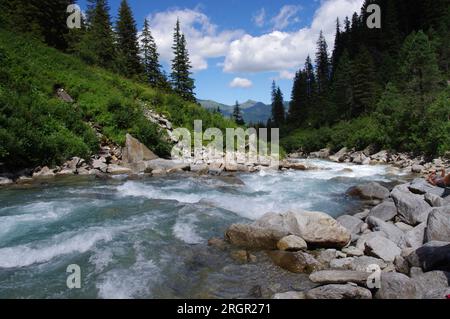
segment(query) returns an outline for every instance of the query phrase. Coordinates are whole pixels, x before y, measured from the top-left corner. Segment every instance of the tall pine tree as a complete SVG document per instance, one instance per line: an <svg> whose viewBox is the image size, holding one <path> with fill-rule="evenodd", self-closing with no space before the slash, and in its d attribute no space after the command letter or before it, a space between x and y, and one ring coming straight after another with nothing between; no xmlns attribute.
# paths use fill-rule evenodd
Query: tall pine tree
<svg viewBox="0 0 450 319"><path fill-rule="evenodd" d="M147 19L144 20L144 26L141 37L142 49L142 59L146 80L151 86L156 87L163 88L163 89L167 88L167 81L162 71L161 70L161 66L159 62L159 54L157 51L157 46L155 41L151 33L149 22Z"/></svg>
<svg viewBox="0 0 450 319"><path fill-rule="evenodd" d="M285 122L285 113L283 95L280 88L278 86L275 90L275 82L273 82L272 93L273 97L272 98L272 121L271 126L279 128L283 126Z"/></svg>
<svg viewBox="0 0 450 319"><path fill-rule="evenodd" d="M137 35L137 29L135 20L134 20L132 12L127 0L122 0L120 6L118 19L116 28L118 47L118 68L122 74L128 77L132 77L142 73L142 67L139 56L139 47Z"/></svg>
<svg viewBox="0 0 450 319"><path fill-rule="evenodd" d="M235 105L233 110L232 117L238 126L239 125L245 125L245 121L244 121L242 113L238 101L236 101Z"/></svg>

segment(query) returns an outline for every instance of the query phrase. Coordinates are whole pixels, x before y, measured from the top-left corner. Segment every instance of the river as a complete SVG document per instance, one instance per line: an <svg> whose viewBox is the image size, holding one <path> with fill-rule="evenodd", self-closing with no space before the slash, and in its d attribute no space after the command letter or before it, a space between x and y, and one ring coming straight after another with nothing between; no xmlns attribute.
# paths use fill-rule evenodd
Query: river
<svg viewBox="0 0 450 319"><path fill-rule="evenodd" d="M359 212L361 203L344 195L348 188L364 181L391 183L403 176L391 174L388 166L359 166L312 160L308 162L321 169L309 171L264 172L238 175L239 179L180 175L132 180L119 177L109 180L77 179L62 179L41 185L0 188L0 298L230 298L269 297L275 292L308 286L305 275L291 274L272 265L263 253L257 253L258 262L242 265L230 258L229 254L206 244L210 237L221 237L231 223L252 221L267 212L281 212L298 209L322 211L336 217L342 214ZM80 289L68 289L66 267L72 264L80 265L82 284Z"/></svg>

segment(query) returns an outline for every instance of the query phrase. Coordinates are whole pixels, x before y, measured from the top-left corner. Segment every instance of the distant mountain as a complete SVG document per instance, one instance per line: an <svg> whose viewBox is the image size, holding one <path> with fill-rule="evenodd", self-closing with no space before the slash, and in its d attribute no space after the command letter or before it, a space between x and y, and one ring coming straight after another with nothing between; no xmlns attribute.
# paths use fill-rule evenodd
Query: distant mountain
<svg viewBox="0 0 450 319"><path fill-rule="evenodd" d="M241 112L242 110L243 117L246 123L257 123L261 122L266 123L271 115L271 105L267 105L261 102L257 102L252 100L248 100L247 102L240 104ZM210 100L198 100L199 103L205 108L209 110L215 110L219 107L222 114L226 117L230 117L234 109L234 105L227 105L223 104ZM285 107L288 111L289 102L285 102Z"/></svg>

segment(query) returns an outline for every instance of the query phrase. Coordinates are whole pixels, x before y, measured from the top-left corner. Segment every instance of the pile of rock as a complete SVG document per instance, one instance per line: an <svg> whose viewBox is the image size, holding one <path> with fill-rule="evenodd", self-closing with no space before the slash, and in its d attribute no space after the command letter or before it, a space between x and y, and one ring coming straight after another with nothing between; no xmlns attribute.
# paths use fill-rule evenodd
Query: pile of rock
<svg viewBox="0 0 450 319"><path fill-rule="evenodd" d="M319 151L308 154L305 154L301 152L290 154L290 157L295 158L303 157L325 159L342 163L351 163L363 165L390 164L401 169L414 173L426 175L434 171L449 167L450 163L449 158L437 158L430 162L427 162L423 156L415 157L410 154L404 153L394 153L384 150L376 152L374 146L370 146L360 152L353 149L343 148L333 155L331 150L326 148Z"/></svg>
<svg viewBox="0 0 450 319"><path fill-rule="evenodd" d="M379 184L373 183L358 186L349 190L349 194L365 199L376 199L381 202L371 209L353 216L345 215L335 219L326 214L318 212L289 212L281 214L269 213L251 224L236 224L229 227L225 234L225 240L250 255L256 250L264 250L275 264L284 269L296 273L310 273L310 280L318 286L310 291L294 291L277 294L273 298L342 299L354 298L363 299L375 298L384 299L445 298L450 292L450 199L442 197L444 190L429 185L421 178L410 183L397 186L390 191ZM372 271L379 269L379 286L374 285Z"/></svg>

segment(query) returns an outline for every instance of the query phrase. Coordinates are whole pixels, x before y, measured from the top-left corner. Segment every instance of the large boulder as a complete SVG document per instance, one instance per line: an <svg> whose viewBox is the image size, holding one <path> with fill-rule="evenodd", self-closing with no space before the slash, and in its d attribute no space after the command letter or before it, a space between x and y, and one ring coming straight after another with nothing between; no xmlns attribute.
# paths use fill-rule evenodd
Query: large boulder
<svg viewBox="0 0 450 319"><path fill-rule="evenodd" d="M369 182L371 183L362 184L351 188L347 191L347 195L360 198L364 200L383 200L389 197L389 190L381 185L375 182Z"/></svg>
<svg viewBox="0 0 450 319"><path fill-rule="evenodd" d="M348 149L344 147L336 153L334 155L330 156L329 157L330 160L336 162L342 162L344 161L346 156L347 156Z"/></svg>
<svg viewBox="0 0 450 319"><path fill-rule="evenodd" d="M372 294L368 289L356 286L351 284L340 285L334 284L319 287L312 289L306 293L307 299L372 299Z"/></svg>
<svg viewBox="0 0 450 319"><path fill-rule="evenodd" d="M367 272L344 270L324 270L322 271L314 272L308 277L312 282L317 283L322 285L329 284L345 284L351 282L357 284L361 286L365 286L367 284L367 280L371 273Z"/></svg>
<svg viewBox="0 0 450 319"><path fill-rule="evenodd" d="M407 232L406 232L404 237L406 245L406 247L408 247L416 249L422 246L424 242L424 238L426 226L426 223L422 223Z"/></svg>
<svg viewBox="0 0 450 319"><path fill-rule="evenodd" d="M406 223L414 226L426 221L429 213L431 209L430 205L425 201L423 195L414 194L408 191L401 187L395 187L391 194L397 208L400 219Z"/></svg>
<svg viewBox="0 0 450 319"><path fill-rule="evenodd" d="M380 219L384 221L388 221L393 219L397 214L397 207L396 207L394 202L392 201L385 201L371 209L368 216L371 217L375 217Z"/></svg>
<svg viewBox="0 0 450 319"><path fill-rule="evenodd" d="M113 175L122 175L131 174L132 172L133 171L129 168L121 166L114 164L110 164L107 168L107 173Z"/></svg>
<svg viewBox="0 0 450 319"><path fill-rule="evenodd" d="M129 164L152 160L159 158L150 150L143 144L138 140L127 133L126 138L125 146L122 150L122 161Z"/></svg>
<svg viewBox="0 0 450 319"><path fill-rule="evenodd" d="M277 249L277 243L284 237L288 235L287 233L276 229L264 228L259 227L251 225L241 224L232 224L227 230L225 234L225 238L232 244L236 246L241 247L248 249L255 249L268 250Z"/></svg>
<svg viewBox="0 0 450 319"><path fill-rule="evenodd" d="M146 167L145 171L150 173L154 171L162 171L170 173L173 172L181 171L185 171L190 169L190 164L177 160L170 160L162 159L157 159L152 160L144 162Z"/></svg>
<svg viewBox="0 0 450 319"><path fill-rule="evenodd" d="M365 249L365 243L369 240L373 238L381 236L382 237L386 237L386 235L384 232L378 231L374 231L376 232L372 232L361 235L356 242L356 248L362 251L366 250Z"/></svg>
<svg viewBox="0 0 450 319"><path fill-rule="evenodd" d="M283 237L277 244L278 249L284 251L294 251L306 250L307 248L307 243L300 237L293 235L288 235L290 236Z"/></svg>
<svg viewBox="0 0 450 319"><path fill-rule="evenodd" d="M317 212L299 211L301 212L290 212L282 214L278 214L270 213L265 215L253 224L258 227L279 229L284 232L298 236L304 239L309 244L307 245L317 248L340 248L344 247L349 243L351 236L349 232L334 219L325 213Z"/></svg>
<svg viewBox="0 0 450 319"><path fill-rule="evenodd" d="M373 217L367 217L366 221L370 228L374 231L380 231L384 233L386 238L387 238L393 242L399 247L403 247L405 246L405 242L404 235L403 231L401 230L393 224L389 223L377 218Z"/></svg>
<svg viewBox="0 0 450 319"><path fill-rule="evenodd" d="M14 182L10 179L5 177L0 177L0 186L4 186L12 184Z"/></svg>
<svg viewBox="0 0 450 319"><path fill-rule="evenodd" d="M419 267L426 271L440 270L450 272L450 242L432 241L425 244L421 247L417 249L407 256L407 260L409 264L413 267Z"/></svg>
<svg viewBox="0 0 450 319"><path fill-rule="evenodd" d="M41 179L50 178L54 177L55 175L54 171L50 169L46 166L39 170L39 171L34 173L33 176L33 178L37 178Z"/></svg>
<svg viewBox="0 0 450 319"><path fill-rule="evenodd" d="M426 193L424 196L425 201L430 205L433 207L440 207L448 205L450 205L445 199L437 195L429 193Z"/></svg>
<svg viewBox="0 0 450 319"><path fill-rule="evenodd" d="M407 276L403 274L399 273L391 272L381 274L380 288L375 294L375 299L415 299L416 295L416 288L414 282Z"/></svg>
<svg viewBox="0 0 450 319"><path fill-rule="evenodd" d="M343 215L339 217L338 216L337 220L340 224L346 228L351 234L353 238L359 233L360 233L362 225L364 224L363 221L356 217L348 215Z"/></svg>
<svg viewBox="0 0 450 319"><path fill-rule="evenodd" d="M426 242L433 241L441 241L450 242L450 206L445 206L447 207L434 208L428 216L427 225L425 232L425 238Z"/></svg>
<svg viewBox="0 0 450 319"><path fill-rule="evenodd" d="M380 258L388 262L393 262L395 259L395 257L401 255L401 250L395 243L388 239L384 237L379 236L369 239L365 244L365 254Z"/></svg>
<svg viewBox="0 0 450 319"><path fill-rule="evenodd" d="M305 252L300 251L296 252L278 251L268 251L267 254L276 265L288 271L295 273L309 273L320 270L323 268L322 264L318 261L311 255Z"/></svg>
<svg viewBox="0 0 450 319"><path fill-rule="evenodd" d="M417 294L415 295L419 299L444 299L449 292L450 278L450 273L441 271L429 271L431 272L422 273L420 272L416 274L411 273L411 277L415 285Z"/></svg>
<svg viewBox="0 0 450 319"><path fill-rule="evenodd" d="M428 193L429 193L442 197L445 191L443 188L440 188L436 186L434 186L429 183L424 179L420 178L418 178L413 181L408 187L410 191L416 194L422 195Z"/></svg>

